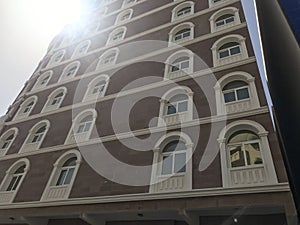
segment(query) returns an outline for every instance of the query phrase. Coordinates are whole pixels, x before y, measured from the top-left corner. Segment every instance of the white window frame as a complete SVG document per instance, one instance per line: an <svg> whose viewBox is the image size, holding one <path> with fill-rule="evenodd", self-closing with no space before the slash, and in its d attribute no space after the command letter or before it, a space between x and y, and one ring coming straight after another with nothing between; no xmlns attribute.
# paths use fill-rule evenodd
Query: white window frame
<svg viewBox="0 0 300 225"><path fill-rule="evenodd" d="M41 201L56 201L68 199L70 194L80 166L82 162L82 157L79 151L77 150L71 150L66 152L61 156L57 159L53 166L53 169L45 189L41 198ZM74 170L70 184L64 185L56 185L58 180L61 173L62 166L63 166L65 162L74 157L76 157L76 165L74 168Z"/></svg>
<svg viewBox="0 0 300 225"><path fill-rule="evenodd" d="M1 135L0 140L0 148L1 146L0 153L0 157L5 156L12 145L19 132L18 128L12 128L8 130ZM5 148L2 148L3 145L4 147L4 143L7 143L7 138L11 136L12 134L13 136L13 137L9 142Z"/></svg>
<svg viewBox="0 0 300 225"><path fill-rule="evenodd" d="M106 45L109 45L117 43L123 40L124 40L127 30L128 29L124 26L120 27L112 31L109 35ZM122 33L123 34L119 35L119 38L115 40L116 39L114 39L116 35L120 34L122 31Z"/></svg>
<svg viewBox="0 0 300 225"><path fill-rule="evenodd" d="M131 9L127 9L123 11L117 16L115 23L115 25L121 24L127 22L131 20L133 14L133 10ZM122 20L122 16L123 17L126 15L129 14L129 17L124 20Z"/></svg>
<svg viewBox="0 0 300 225"><path fill-rule="evenodd" d="M211 30L212 33L215 32L226 29L233 26L240 24L241 24L241 22L239 14L239 9L238 9L234 7L227 7L225 8L221 8L223 9L219 10L213 14L212 15L209 19ZM216 20L222 16L226 15L227 14L232 14L234 18L234 21L230 23L225 23L225 24L221 26L217 26L216 24Z"/></svg>
<svg viewBox="0 0 300 225"><path fill-rule="evenodd" d="M89 48L91 44L91 41L90 40L86 40L82 42L76 47L76 48L73 53L72 57L70 58L74 59L72 58L77 58L83 56L87 53ZM80 50L84 47L85 47L83 51Z"/></svg>
<svg viewBox="0 0 300 225"><path fill-rule="evenodd" d="M97 117L97 113L95 109L87 109L82 112L75 117L72 122L72 126L65 141L65 144L72 144L77 143L89 141L91 133L95 126L95 122ZM86 132L82 133L77 133L77 131L80 125L80 121L88 116L92 116L93 120L91 122L90 130Z"/></svg>
<svg viewBox="0 0 300 225"><path fill-rule="evenodd" d="M110 79L108 75L104 74L101 74L92 80L89 84L87 90L83 99L84 101L97 100L99 98L103 97L105 95L109 82ZM102 90L101 94L95 93L93 93L94 88L95 90L95 85L102 81L106 84L104 84L103 92Z"/></svg>
<svg viewBox="0 0 300 225"><path fill-rule="evenodd" d="M22 184L24 179L26 176L28 172L30 167L30 163L28 159L24 158L23 158L14 163L6 172L6 174L4 178L1 183L0 188L0 204L8 204L13 203L14 200L16 195L18 192ZM16 186L15 190L9 191L7 191L7 189L13 178L15 173L20 167L24 166L25 165L24 173L23 173L21 178L18 183L17 188Z"/></svg>
<svg viewBox="0 0 300 225"><path fill-rule="evenodd" d="M47 112L55 110L59 108L60 108L61 105L64 99L66 94L67 94L67 88L65 87L60 87L52 92L48 97L46 102L42 110L42 112ZM60 100L57 104L52 104L58 94L59 94L62 93L62 97L61 95Z"/></svg>
<svg viewBox="0 0 300 225"><path fill-rule="evenodd" d="M132 0L124 0L122 6L122 8L124 8L132 6L138 2L138 0L133 0L133 2L128 2Z"/></svg>
<svg viewBox="0 0 300 225"><path fill-rule="evenodd" d="M208 0L209 4L209 7L213 7L221 4L229 0Z"/></svg>
<svg viewBox="0 0 300 225"><path fill-rule="evenodd" d="M194 14L194 7L195 3L192 1L185 1L187 2L183 2L175 7L172 11L172 21L174 21L184 19L189 16ZM191 8L191 12L187 14L183 14L182 16L178 16L178 12L183 9L189 7Z"/></svg>
<svg viewBox="0 0 300 225"><path fill-rule="evenodd" d="M248 53L245 41L246 40L243 36L235 34L231 34L233 35L228 35L221 38L214 43L211 49L212 50L213 62L214 67L230 64L234 62L240 61L249 58ZM235 42L239 44L240 49L240 53L222 58L219 57L219 48L221 48L225 43Z"/></svg>
<svg viewBox="0 0 300 225"><path fill-rule="evenodd" d="M214 88L215 90L216 101L217 111L217 115L224 115L232 113L237 113L243 111L248 111L248 110L260 108L260 104L255 83L255 78L251 75L245 72L241 71L236 71L225 75L219 79ZM245 100L232 102L228 103L225 103L223 89L227 84L232 82L235 81L242 81L248 84L248 86L249 94L250 98Z"/></svg>
<svg viewBox="0 0 300 225"><path fill-rule="evenodd" d="M195 25L193 23L189 22L185 22L185 23L180 24L174 27L169 33L169 38L168 45L170 46L175 44L179 44L194 39L194 29ZM190 29L190 34L189 36L175 41L175 39L174 39L177 33L185 29Z"/></svg>
<svg viewBox="0 0 300 225"><path fill-rule="evenodd" d="M100 70L102 67L106 67L105 68L109 66L115 65L119 55L119 49L117 48L112 48L114 49L110 49L103 53L100 57L96 67L96 70ZM107 57L111 55L112 54L113 54L114 52L115 56L113 60L109 63L103 64L105 63L103 63L106 58Z"/></svg>
<svg viewBox="0 0 300 225"><path fill-rule="evenodd" d="M29 131L29 132L21 148L20 149L19 153L34 151L40 149L40 147L44 140L50 127L50 122L47 120L43 120L34 125ZM32 142L33 139L36 134L36 133L42 126L46 126L46 128L43 134L39 137L39 141L35 142Z"/></svg>
<svg viewBox="0 0 300 225"><path fill-rule="evenodd" d="M20 119L27 118L30 114L35 106L38 100L38 97L36 96L32 96L27 99L20 105L19 109L16 114L14 118L14 120L18 120ZM33 103L30 108L26 113L24 111L25 109L32 101Z"/></svg>
<svg viewBox="0 0 300 225"><path fill-rule="evenodd" d="M268 133L262 125L254 121L248 120L237 120L225 126L222 130L219 136L218 140L220 147L220 155L221 161L222 177L223 187L235 187L250 186L252 187L256 185L258 186L267 185L277 184L278 182L277 177L269 144L268 139ZM243 184L239 183L233 179L232 172L239 172L239 169L242 174L245 168L231 168L231 165L229 165L227 142L228 138L235 133L242 130L246 130L250 131L254 133L259 137L260 149L261 155L263 159L263 165L256 166L261 168L252 167L248 168L249 172L253 171L260 169L261 172L258 174L265 174L264 180L260 180L258 183L254 182L248 182Z"/></svg>
<svg viewBox="0 0 300 225"><path fill-rule="evenodd" d="M174 124L178 124L193 120L193 107L194 109L193 96L194 94L191 89L185 86L179 86L171 89L165 93L162 97L160 101L160 108L158 122L158 126L166 126ZM170 99L175 96L180 94L183 94L187 96L188 106L188 110L184 112L177 113L168 115L166 113L166 109Z"/></svg>
<svg viewBox="0 0 300 225"><path fill-rule="evenodd" d="M33 88L33 90L34 90L46 87L51 79L53 74L53 71L48 71L46 72L41 75L40 76L37 80ZM43 81L48 77L49 77L45 83L43 85L42 82Z"/></svg>
<svg viewBox="0 0 300 225"><path fill-rule="evenodd" d="M190 137L186 134L182 132L170 132L159 139L155 145L153 149L153 159L151 177L151 181L149 191L150 193L167 192L189 191L192 190L192 157L193 149L194 145ZM162 162L163 155L163 151L167 144L175 140L179 140L185 143L186 148L187 149L183 151L186 153L186 171L175 174L168 174L162 175L162 171L163 161ZM182 183L181 187L176 186L177 181L180 181L177 183Z"/></svg>
<svg viewBox="0 0 300 225"><path fill-rule="evenodd" d="M56 52L50 59L47 65L47 67L55 66L56 65L60 64L65 55L66 51L64 50L59 50L61 51ZM54 60L60 55L61 55L59 59L58 60Z"/></svg>
<svg viewBox="0 0 300 225"><path fill-rule="evenodd" d="M58 82L67 81L67 80L71 80L76 76L78 71L80 67L80 62L78 61L74 61L76 62L73 62L66 66L63 71L60 77ZM67 76L67 73L68 75L70 69L71 69L76 66L76 69L74 71L72 75Z"/></svg>

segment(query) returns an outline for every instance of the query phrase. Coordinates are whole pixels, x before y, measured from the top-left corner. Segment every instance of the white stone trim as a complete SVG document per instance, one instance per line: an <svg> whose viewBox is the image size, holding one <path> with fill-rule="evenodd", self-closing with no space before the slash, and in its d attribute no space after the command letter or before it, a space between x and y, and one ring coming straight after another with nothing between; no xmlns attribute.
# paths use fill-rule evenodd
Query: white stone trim
<svg viewBox="0 0 300 225"><path fill-rule="evenodd" d="M171 29L171 32L170 30L169 35L168 46L171 46L175 44L180 44L184 42L190 41L190 40L194 39L194 29L195 25L193 23L189 22L185 22L178 25ZM181 39L176 41L174 40L175 34L184 29L190 29L190 36L186 38Z"/></svg>
<svg viewBox="0 0 300 225"><path fill-rule="evenodd" d="M13 138L9 144L5 149L1 149L0 156L1 157L5 155L6 155L6 154L10 148L13 143L19 132L19 129L15 127L14 127L12 128L11 128L3 133L0 138L0 147L1 147L7 138L13 134L14 135Z"/></svg>
<svg viewBox="0 0 300 225"><path fill-rule="evenodd" d="M58 81L58 84L62 82L64 80L70 80L75 77L79 69L81 63L79 61L75 61L69 64L64 68L62 73ZM72 75L73 76L67 77L66 76L67 74L72 67L73 67L76 66L76 69Z"/></svg>
<svg viewBox="0 0 300 225"><path fill-rule="evenodd" d="M59 65L63 58L64 58L66 51L67 50L59 50L59 51L53 54L48 63L46 67L46 68L52 66L52 67L55 66ZM57 60L59 61L55 62L56 61L55 58L60 55L62 56Z"/></svg>
<svg viewBox="0 0 300 225"><path fill-rule="evenodd" d="M208 0L209 4L209 7L212 8L220 5L224 5L228 0L221 0L218 2L213 2L213 0Z"/></svg>
<svg viewBox="0 0 300 225"><path fill-rule="evenodd" d="M88 85L88 87L84 96L83 101L97 100L99 98L103 98L101 97L105 96L105 95L109 82L110 79L108 75L104 74L101 74L93 79ZM104 89L101 93L101 95L97 94L98 93L94 94L93 95L92 91L96 84L100 82L103 81L106 83Z"/></svg>
<svg viewBox="0 0 300 225"><path fill-rule="evenodd" d="M52 77L53 73L53 71L51 70L49 71L47 71L40 75L37 80L35 84L32 89L33 90L35 90L46 87ZM48 75L49 77L49 78L46 83L42 85L41 82L41 81L47 77Z"/></svg>
<svg viewBox="0 0 300 225"><path fill-rule="evenodd" d="M67 88L65 87L60 87L53 91L47 98L47 100L41 112L43 113L48 111L57 110L61 105L64 99L66 94L67 94ZM60 102L58 104L52 105L51 104L56 96L61 93L64 95L61 98Z"/></svg>
<svg viewBox="0 0 300 225"><path fill-rule="evenodd" d="M254 121L246 120L238 120L231 123L224 127L219 136L218 140L220 147L221 166L222 174L223 187L229 187L233 186L230 178L229 169L230 167L227 152L226 142L229 137L237 131L242 130L249 130L257 134L260 138L260 144L261 152L263 160L263 164L265 171L267 180L262 185L270 185L277 184L278 182L272 157L271 152L269 145L268 138L268 133L263 126L258 123Z"/></svg>
<svg viewBox="0 0 300 225"><path fill-rule="evenodd" d="M96 67L96 70L100 70L101 69L102 71L102 68L110 68L111 66L116 64L120 51L119 48L112 48L114 49L110 49L103 53L100 57L98 63ZM103 64L103 61L108 55L115 53L116 55L114 59L115 60L110 63L108 64Z"/></svg>
<svg viewBox="0 0 300 225"><path fill-rule="evenodd" d="M20 105L19 109L15 115L13 119L14 120L18 120L26 118L29 116L36 104L38 100L38 97L36 96L32 96L28 98ZM30 110L28 112L24 113L23 112L27 105L31 103L31 102L33 102L33 105L32 105Z"/></svg>
<svg viewBox="0 0 300 225"><path fill-rule="evenodd" d="M73 53L71 57L71 59L73 59L79 57L85 56L88 51L89 48L91 44L91 41L90 40L86 40L78 44ZM79 52L79 51L82 47L86 47L85 48L83 52Z"/></svg>
<svg viewBox="0 0 300 225"><path fill-rule="evenodd" d="M172 11L172 21L179 20L180 20L184 18L193 14L194 14L194 7L195 3L192 1L186 1L182 2L183 3L177 5ZM189 14L178 17L177 14L177 12L186 7L191 7L191 13Z"/></svg>
<svg viewBox="0 0 300 225"><path fill-rule="evenodd" d="M119 27L114 30L110 33L106 43L106 46L113 44L119 43L120 41L124 40L125 37L127 32L127 27L123 26L121 27ZM114 36L119 33L122 32L122 37L119 37L121 38L117 40L113 40Z"/></svg>
<svg viewBox="0 0 300 225"><path fill-rule="evenodd" d="M133 9L127 9L123 11L119 13L119 14L116 18L115 25L119 25L129 21L130 20L131 20L133 13ZM129 12L129 17L125 20L121 20L121 19L124 15L128 14Z"/></svg>

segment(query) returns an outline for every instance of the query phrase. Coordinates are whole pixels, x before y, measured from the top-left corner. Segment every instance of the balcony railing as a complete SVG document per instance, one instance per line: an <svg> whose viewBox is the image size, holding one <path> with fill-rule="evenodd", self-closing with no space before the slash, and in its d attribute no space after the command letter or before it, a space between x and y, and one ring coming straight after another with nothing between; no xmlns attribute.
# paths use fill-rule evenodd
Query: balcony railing
<svg viewBox="0 0 300 225"><path fill-rule="evenodd" d="M0 204L10 203L11 202L14 195L15 191L2 191L4 192L0 192Z"/></svg>
<svg viewBox="0 0 300 225"><path fill-rule="evenodd" d="M69 185L65 185L63 186L50 186L46 193L44 200L49 200L49 201L53 200L57 200L66 199L68 197L69 187L70 189Z"/></svg>
<svg viewBox="0 0 300 225"><path fill-rule="evenodd" d="M232 168L230 169L231 185L234 186L243 186L256 185L263 184L267 182L265 169L263 165L259 165L261 166L256 166L252 168Z"/></svg>

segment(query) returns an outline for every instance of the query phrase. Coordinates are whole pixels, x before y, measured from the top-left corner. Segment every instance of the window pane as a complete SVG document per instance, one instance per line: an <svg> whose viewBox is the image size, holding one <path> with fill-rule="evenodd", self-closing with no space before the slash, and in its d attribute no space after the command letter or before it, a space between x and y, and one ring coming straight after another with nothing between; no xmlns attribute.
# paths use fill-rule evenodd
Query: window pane
<svg viewBox="0 0 300 225"><path fill-rule="evenodd" d="M7 189L5 190L8 191L12 191L13 189L13 187L17 179L17 178L18 177L14 176L11 181Z"/></svg>
<svg viewBox="0 0 300 225"><path fill-rule="evenodd" d="M181 69L184 69L189 68L189 61L186 61L181 64Z"/></svg>
<svg viewBox="0 0 300 225"><path fill-rule="evenodd" d="M261 155L260 149L259 147L259 143L253 143L249 144L245 144L245 148L247 160L247 164L249 165L262 164L263 162Z"/></svg>
<svg viewBox="0 0 300 225"><path fill-rule="evenodd" d="M224 95L224 99L225 103L236 101L235 97L235 93L233 92L228 92L230 93L225 93Z"/></svg>
<svg viewBox="0 0 300 225"><path fill-rule="evenodd" d="M247 165L245 163L245 162L243 153L241 147L241 145L237 145L239 146L231 146L227 147L229 148L230 155L231 167L239 167Z"/></svg>
<svg viewBox="0 0 300 225"><path fill-rule="evenodd" d="M240 47L238 46L235 47L230 49L231 56L232 55L239 54L240 52Z"/></svg>
<svg viewBox="0 0 300 225"><path fill-rule="evenodd" d="M77 132L78 133L80 133L84 132L84 125L83 124L79 126Z"/></svg>
<svg viewBox="0 0 300 225"><path fill-rule="evenodd" d="M219 57L221 58L228 57L229 56L229 52L227 49L226 51L220 52L219 53Z"/></svg>
<svg viewBox="0 0 300 225"><path fill-rule="evenodd" d="M57 182L56 185L56 186L60 186L64 184L64 181L67 174L67 170L62 170L59 177Z"/></svg>
<svg viewBox="0 0 300 225"><path fill-rule="evenodd" d="M68 171L68 172L65 179L64 185L70 184L71 182L72 177L74 172L74 168L70 168Z"/></svg>
<svg viewBox="0 0 300 225"><path fill-rule="evenodd" d="M184 102L182 102L178 103L178 112L186 112L188 109L188 102L186 101Z"/></svg>
<svg viewBox="0 0 300 225"><path fill-rule="evenodd" d="M186 154L184 153L179 153L181 154L176 154L175 157L175 162L174 169L175 171L174 170L175 173L180 172L185 172L186 170Z"/></svg>
<svg viewBox="0 0 300 225"><path fill-rule="evenodd" d="M247 99L251 96L249 96L248 88L245 88L237 90L237 96L238 100Z"/></svg>
<svg viewBox="0 0 300 225"><path fill-rule="evenodd" d="M172 169L173 159L173 155L169 155L171 156L165 156L163 157L162 170L162 174L164 175L168 174L172 174Z"/></svg>
<svg viewBox="0 0 300 225"><path fill-rule="evenodd" d="M20 175L16 177L16 182L15 180L13 187L12 185L12 190L16 190L19 184L22 177L22 175Z"/></svg>
<svg viewBox="0 0 300 225"><path fill-rule="evenodd" d="M89 122L85 124L84 131L82 132L86 132L90 130L91 126L91 124L93 123Z"/></svg>
<svg viewBox="0 0 300 225"><path fill-rule="evenodd" d="M176 107L172 105L169 105L167 109L167 115L175 114L176 112Z"/></svg>

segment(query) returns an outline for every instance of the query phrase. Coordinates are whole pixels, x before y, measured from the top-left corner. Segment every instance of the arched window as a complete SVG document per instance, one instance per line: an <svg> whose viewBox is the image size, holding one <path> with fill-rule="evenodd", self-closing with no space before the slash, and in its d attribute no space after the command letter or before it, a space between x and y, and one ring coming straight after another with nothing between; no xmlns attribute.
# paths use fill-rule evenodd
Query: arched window
<svg viewBox="0 0 300 225"><path fill-rule="evenodd" d="M2 136L0 138L0 156L4 156L10 148L18 133L18 129L16 128L12 128L3 133Z"/></svg>
<svg viewBox="0 0 300 225"><path fill-rule="evenodd" d="M237 71L226 75L221 78L214 87L215 89L217 108L217 113L218 115L242 112L261 107L259 101L255 84L255 79L249 74L241 71Z"/></svg>
<svg viewBox="0 0 300 225"><path fill-rule="evenodd" d="M102 69L100 68L104 67L111 65L114 65L116 63L119 52L119 49L115 48L113 49L111 49L102 54L97 65L97 70Z"/></svg>
<svg viewBox="0 0 300 225"><path fill-rule="evenodd" d="M218 139L220 143L221 155L223 184L225 187L232 186L246 186L274 184L277 183L277 179L269 146L267 137L268 133L261 125L256 122L247 120L240 121L236 121L226 126L222 131Z"/></svg>
<svg viewBox="0 0 300 225"><path fill-rule="evenodd" d="M83 42L78 45L74 51L74 52L72 56L72 58L78 57L83 55L87 53L88 50L91 43L91 41L89 40L87 40Z"/></svg>
<svg viewBox="0 0 300 225"><path fill-rule="evenodd" d="M110 78L106 75L100 75L94 79L89 83L88 88L85 95L84 100L96 100L96 99L104 96L108 85L109 79Z"/></svg>
<svg viewBox="0 0 300 225"><path fill-rule="evenodd" d="M64 80L68 80L74 78L77 73L80 66L80 62L79 61L75 61L77 62L74 62L66 66L62 73L62 75L60 77L59 82Z"/></svg>
<svg viewBox="0 0 300 225"><path fill-rule="evenodd" d="M50 201L67 199L71 191L77 173L80 165L82 161L82 158L80 154L77 150L72 150L65 153L55 162L53 170L47 185L42 196L41 201Z"/></svg>
<svg viewBox="0 0 300 225"><path fill-rule="evenodd" d="M154 149L154 154L153 159L150 192L161 192L180 191L184 191L191 190L192 186L192 162L191 158L193 145L191 140L186 134L178 132L171 132L166 135L159 140Z"/></svg>
<svg viewBox="0 0 300 225"><path fill-rule="evenodd" d="M20 150L20 152L24 152L33 151L39 149L43 141L50 126L50 122L48 120L44 120L33 126L29 132L29 133L23 145Z"/></svg>
<svg viewBox="0 0 300 225"><path fill-rule="evenodd" d="M42 112L46 112L58 109L60 107L67 92L67 90L64 86L53 91L48 97L46 104L45 104L43 109Z"/></svg>
<svg viewBox="0 0 300 225"><path fill-rule="evenodd" d="M178 20L194 13L194 5L195 3L191 1L186 1L176 6L172 11L172 21L177 20Z"/></svg>
<svg viewBox="0 0 300 225"><path fill-rule="evenodd" d="M125 36L127 28L125 27L120 27L115 30L111 32L107 41L107 45L110 44L123 40Z"/></svg>
<svg viewBox="0 0 300 225"><path fill-rule="evenodd" d="M65 50L61 50L61 51L56 52L51 58L47 66L49 66L47 67L55 65L61 62L65 54Z"/></svg>
<svg viewBox="0 0 300 225"><path fill-rule="evenodd" d="M78 115L76 117L73 121L72 127L70 131L66 140L66 144L76 143L80 142L84 142L89 140L92 130L94 126L97 115L97 112L94 110L86 110L84 111Z"/></svg>
<svg viewBox="0 0 300 225"><path fill-rule="evenodd" d="M248 54L245 42L245 38L239 35L229 35L224 37L223 37L214 43L213 47L211 48L212 50L214 66L219 66L235 62L244 59L248 58Z"/></svg>
<svg viewBox="0 0 300 225"><path fill-rule="evenodd" d="M180 43L190 40L194 38L194 24L188 22L186 23L180 24L175 27L170 31L169 36L169 45L171 45L173 43L179 44Z"/></svg>
<svg viewBox="0 0 300 225"><path fill-rule="evenodd" d="M33 88L33 89L37 89L41 88L46 87L52 76L53 72L54 71L46 71L48 72L43 73L37 80Z"/></svg>
<svg viewBox="0 0 300 225"><path fill-rule="evenodd" d="M181 123L192 120L193 114L193 92L187 87L180 86L174 88L170 90L163 96L161 100L160 113L158 122L158 126L168 125Z"/></svg>
<svg viewBox="0 0 300 225"><path fill-rule="evenodd" d="M36 97L38 96L32 96L30 97L23 102L20 107L14 118L15 119L22 119L28 117L33 109L36 103L38 98Z"/></svg>
<svg viewBox="0 0 300 225"><path fill-rule="evenodd" d="M209 2L209 7L212 7L222 3L228 0L208 0Z"/></svg>
<svg viewBox="0 0 300 225"><path fill-rule="evenodd" d="M0 187L0 202L1 204L8 203L12 203L29 169L29 164L30 164L28 159L21 159L13 164L6 172L6 175L3 180Z"/></svg>
<svg viewBox="0 0 300 225"><path fill-rule="evenodd" d="M128 9L122 12L117 16L115 24L119 24L127 21L131 19L133 12L133 10L132 9Z"/></svg>
<svg viewBox="0 0 300 225"><path fill-rule="evenodd" d="M187 75L191 74L193 71L193 63L194 59L193 54L191 51L183 50L176 52L169 57L166 61L165 72L165 78L172 79L173 79Z"/></svg>
<svg viewBox="0 0 300 225"><path fill-rule="evenodd" d="M134 4L140 0L124 0L123 3L122 7L128 7Z"/></svg>

